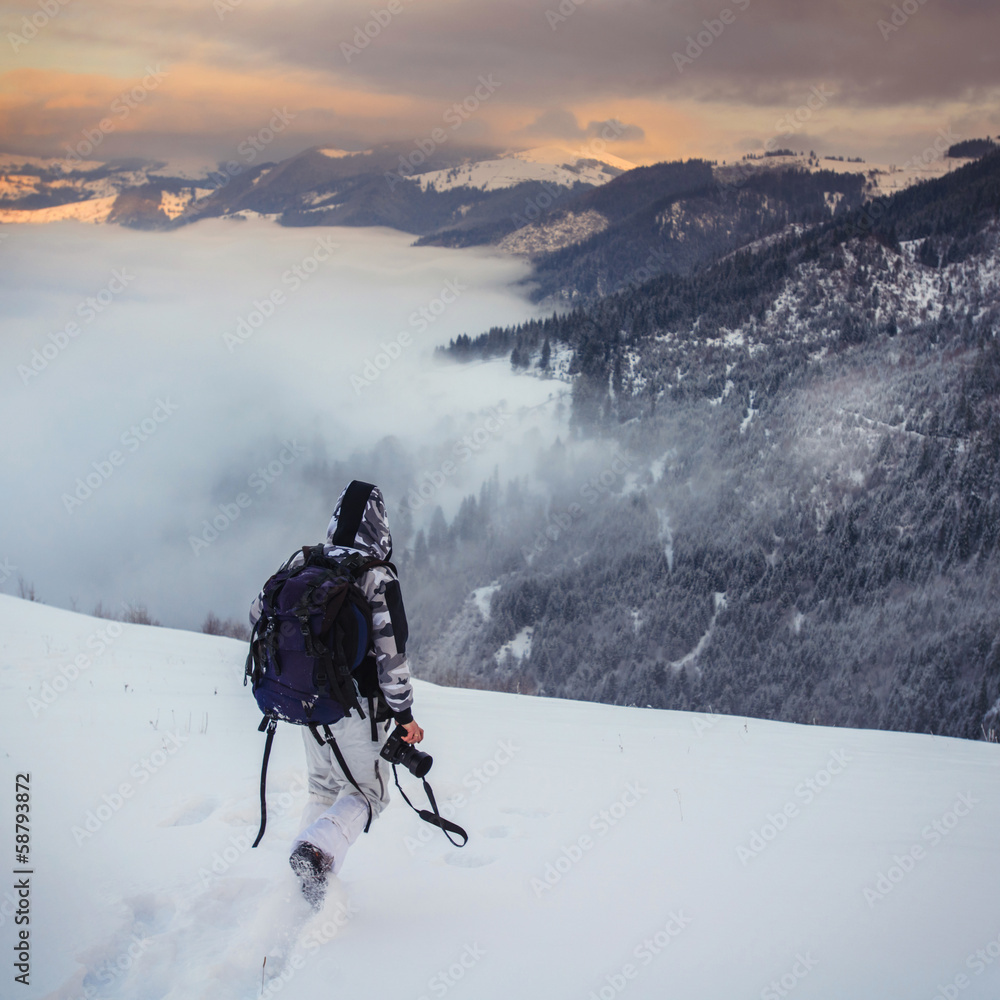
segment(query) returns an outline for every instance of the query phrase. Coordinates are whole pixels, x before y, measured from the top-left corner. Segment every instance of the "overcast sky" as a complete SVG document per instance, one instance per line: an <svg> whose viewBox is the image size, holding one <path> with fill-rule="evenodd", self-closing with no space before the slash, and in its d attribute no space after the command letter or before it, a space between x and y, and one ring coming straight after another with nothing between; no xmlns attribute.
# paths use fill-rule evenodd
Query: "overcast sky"
<svg viewBox="0 0 1000 1000"><path fill-rule="evenodd" d="M190 157L214 162L232 156L234 148L283 109L290 120L267 154L276 159L320 143L357 149L385 140L415 141L440 124L449 107L481 91L463 127L464 142L521 148L551 141L586 149L600 122L613 118L629 125L611 151L640 164L697 155L732 159L776 136L794 147L879 160L904 160L928 147L942 129L963 138L1000 133L998 50L1000 6L995 0L900 0L899 4L853 0L499 0L158 0L139 4L107 0L8 0L0 17L5 37L0 89L1 141L5 151L57 156L106 118L103 156Z"/></svg>

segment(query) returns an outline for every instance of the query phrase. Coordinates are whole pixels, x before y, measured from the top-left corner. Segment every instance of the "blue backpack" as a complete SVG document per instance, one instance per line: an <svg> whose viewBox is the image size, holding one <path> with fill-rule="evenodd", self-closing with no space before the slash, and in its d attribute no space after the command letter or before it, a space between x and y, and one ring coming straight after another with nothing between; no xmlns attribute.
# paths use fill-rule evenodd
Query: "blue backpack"
<svg viewBox="0 0 1000 1000"><path fill-rule="evenodd" d="M328 727L355 710L365 718L358 696L367 697L373 740L377 740L376 723L389 714L379 689L373 656L369 655L373 631L370 605L356 578L375 565L392 565L354 552L338 561L326 555L323 545L302 548L302 564L288 567L297 553L266 581L262 593L261 613L251 633L243 685L249 682L263 717L258 731L267 732L261 776L261 826L254 847L261 841L266 824L265 792L267 765L278 720L308 727L319 744L330 744L348 780L358 788Z"/></svg>

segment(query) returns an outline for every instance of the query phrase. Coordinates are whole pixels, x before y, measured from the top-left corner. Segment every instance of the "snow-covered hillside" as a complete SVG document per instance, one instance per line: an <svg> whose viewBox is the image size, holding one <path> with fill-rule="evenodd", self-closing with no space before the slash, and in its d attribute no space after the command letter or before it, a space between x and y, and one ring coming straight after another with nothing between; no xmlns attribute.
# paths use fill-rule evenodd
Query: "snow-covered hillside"
<svg viewBox="0 0 1000 1000"><path fill-rule="evenodd" d="M539 181L556 185L569 186L579 182L595 185L601 185L628 170L634 169L635 164L610 154L588 157L585 151L574 152L561 146L548 146L506 153L497 158L471 162L445 170L429 171L412 178L420 183L422 190L434 189L440 191L458 187L470 187L486 191L497 190L528 181Z"/></svg>
<svg viewBox="0 0 1000 1000"><path fill-rule="evenodd" d="M881 329L890 322L908 326L961 314L979 320L995 308L1000 295L1000 226L993 224L984 234L990 250L961 262L932 267L920 262L920 240L903 241L897 255L880 248L873 250L858 240L848 244L840 251L842 266L832 271L811 262L801 264L783 283L782 289L761 317L753 316L734 330L724 330L718 338L702 340L702 344L722 352L730 362L726 375L750 362L769 344L787 342L810 347L810 360L820 362L841 334L842 315L831 304L846 303L854 309L854 315ZM628 353L625 383L635 395L646 389L651 367L676 373L670 384L678 385L700 363L689 356L680 362L680 353L686 351L689 331L680 329L662 332L653 344ZM801 232L801 227L792 224L780 233L747 245L740 252L758 253L782 238ZM679 359L666 364L665 358Z"/></svg>
<svg viewBox="0 0 1000 1000"><path fill-rule="evenodd" d="M152 161L118 164L68 158L45 158L0 154L0 224L44 224L69 220L98 224L114 221L114 210L122 195L142 190L152 212L159 210L166 219L175 219L193 203L211 193L213 186L208 179L212 168L184 161L169 165ZM184 185L183 180L193 180L192 184Z"/></svg>
<svg viewBox="0 0 1000 1000"><path fill-rule="evenodd" d="M0 209L0 224L23 224L27 223L40 224L70 220L98 224L107 222L118 196L113 195L106 197L98 197L40 209Z"/></svg>
<svg viewBox="0 0 1000 1000"><path fill-rule="evenodd" d="M15 776L30 777L30 875L9 875L0 909L7 962L3 995L57 1000L297 997L550 997L719 998L740 996L890 1000L940 996L992 1000L1000 990L1000 915L997 904L1000 747L925 736L836 729L548 700L416 684L416 713L436 761L430 777L444 810L471 833L468 847L458 851L398 800L355 846L323 911L315 917L301 899L285 858L304 799L301 735L288 725L279 732L269 772L269 829L260 849L247 849L257 823L257 783L262 743L254 701L242 685L243 645L231 640L105 621L0 595L0 675L5 711L3 826L8 864L14 865ZM18 930L29 931L30 986L12 985L11 955ZM15 925L16 879L29 884L30 924Z"/></svg>
<svg viewBox="0 0 1000 1000"><path fill-rule="evenodd" d="M762 171L776 171L794 168L812 173L820 171L864 175L866 182L866 198L887 197L922 182L939 178L971 162L969 158L946 156L947 144L938 137L934 143L902 163L869 162L825 156L821 158L807 155L769 155L765 158L734 161L717 166L712 170L720 184L726 188L740 187L750 176ZM836 206L836 199L831 195L831 210Z"/></svg>

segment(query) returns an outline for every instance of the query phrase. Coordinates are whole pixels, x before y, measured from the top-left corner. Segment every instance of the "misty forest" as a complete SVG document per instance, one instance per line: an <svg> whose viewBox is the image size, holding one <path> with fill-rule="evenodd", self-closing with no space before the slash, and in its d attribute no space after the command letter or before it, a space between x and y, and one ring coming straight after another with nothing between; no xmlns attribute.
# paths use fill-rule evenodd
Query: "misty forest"
<svg viewBox="0 0 1000 1000"><path fill-rule="evenodd" d="M875 201L847 188L833 216L817 221L815 190L830 189L823 177L767 178L784 200L759 219L755 239L704 264L684 259L642 284L627 279L646 259L666 218L733 215L729 232L746 233L757 179L683 200L673 195L629 212L620 225L546 259L538 271L578 290L580 305L551 318L457 338L444 353L456 363L503 354L523 373L555 379L561 364L573 381L570 434L540 457L532 480L490 478L448 521L438 508L428 528L413 535L406 516L396 518L417 672L442 683L622 704L995 740L1000 724L1000 346L997 342L1000 154L993 153L945 177ZM316 467L313 474L339 481L341 470Z"/></svg>

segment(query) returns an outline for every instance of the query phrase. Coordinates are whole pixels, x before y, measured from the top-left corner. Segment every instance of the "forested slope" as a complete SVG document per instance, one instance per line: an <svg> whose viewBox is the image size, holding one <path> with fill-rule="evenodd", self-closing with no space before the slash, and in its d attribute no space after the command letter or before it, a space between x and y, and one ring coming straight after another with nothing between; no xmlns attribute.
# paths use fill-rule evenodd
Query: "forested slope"
<svg viewBox="0 0 1000 1000"><path fill-rule="evenodd" d="M458 342L450 352L460 358L512 350L516 362L536 372L544 357L571 350L574 381L573 436L540 461L541 492L489 482L450 525L438 515L433 537L419 536L409 566L419 660L433 679L611 702L729 712L795 721L927 731L974 738L996 728L1000 690L1000 388L998 227L1000 156L994 154L951 175L816 227L797 227L687 277L662 277L561 317Z"/></svg>

